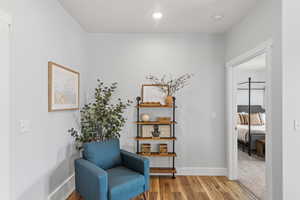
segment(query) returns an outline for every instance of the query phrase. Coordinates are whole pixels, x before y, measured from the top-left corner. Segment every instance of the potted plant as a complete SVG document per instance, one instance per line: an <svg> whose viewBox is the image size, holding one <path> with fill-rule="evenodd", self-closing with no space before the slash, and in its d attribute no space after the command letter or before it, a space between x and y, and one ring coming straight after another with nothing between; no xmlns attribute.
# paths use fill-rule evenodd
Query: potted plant
<svg viewBox="0 0 300 200"><path fill-rule="evenodd" d="M129 100L123 101L119 98L116 103L111 103L113 93L114 93L117 87L117 83L113 83L109 86L105 86L103 82L98 79L97 82L99 83L95 89L93 101L83 106L80 112L81 115L80 120L80 130L77 130L74 128L69 129L68 131L75 140L77 149L82 149L82 144L93 141L102 141L113 138L120 138L120 133L125 124L126 120L123 115L126 108L131 105L132 101Z"/></svg>
<svg viewBox="0 0 300 200"><path fill-rule="evenodd" d="M162 77L158 77L150 74L145 78L150 81L154 84L163 85L167 85L169 86L168 90L166 87L160 87L161 91L166 95L166 97L165 101L167 105L172 105L173 103L173 98L175 94L176 93L183 88L188 85L188 80L194 75L192 74L187 73L182 75L177 78L174 78L170 75L168 78L167 75L163 75Z"/></svg>

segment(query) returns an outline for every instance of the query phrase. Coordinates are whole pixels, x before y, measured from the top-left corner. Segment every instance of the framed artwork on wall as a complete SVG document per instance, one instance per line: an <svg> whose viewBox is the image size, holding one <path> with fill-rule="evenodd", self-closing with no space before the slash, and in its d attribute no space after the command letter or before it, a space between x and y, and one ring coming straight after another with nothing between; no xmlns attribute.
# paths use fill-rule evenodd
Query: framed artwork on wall
<svg viewBox="0 0 300 200"><path fill-rule="evenodd" d="M79 92L80 86L80 73L73 70L67 67L57 64L53 62L48 62L48 112L58 111L75 110L79 110L79 106L80 90Z"/></svg>

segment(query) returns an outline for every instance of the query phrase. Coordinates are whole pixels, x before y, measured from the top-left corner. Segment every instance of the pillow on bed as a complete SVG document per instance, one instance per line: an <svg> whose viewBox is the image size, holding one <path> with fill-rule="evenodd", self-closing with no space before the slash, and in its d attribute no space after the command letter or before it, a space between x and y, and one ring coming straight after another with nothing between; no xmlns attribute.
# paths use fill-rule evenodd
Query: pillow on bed
<svg viewBox="0 0 300 200"><path fill-rule="evenodd" d="M237 113L237 124L240 125L242 124L241 116L240 113Z"/></svg>
<svg viewBox="0 0 300 200"><path fill-rule="evenodd" d="M243 122L243 125L248 125L248 120L249 122L248 118L248 114L244 113L245 114L242 114L244 124Z"/></svg>
<svg viewBox="0 0 300 200"><path fill-rule="evenodd" d="M246 123L244 115L246 114L247 116L247 113L238 113L239 118L238 122L240 122L240 125L244 125Z"/></svg>
<svg viewBox="0 0 300 200"><path fill-rule="evenodd" d="M260 119L260 114L258 113L254 113L250 115L251 117L251 125L262 125L261 118Z"/></svg>
<svg viewBox="0 0 300 200"><path fill-rule="evenodd" d="M261 118L260 119L260 114L258 113L252 113L251 115L250 113L251 121L251 125L262 125ZM249 123L249 121L248 114L243 114L244 124L244 125L248 125Z"/></svg>
<svg viewBox="0 0 300 200"><path fill-rule="evenodd" d="M238 113L240 118L241 125L243 125L247 124L248 120L248 114L243 112L242 113Z"/></svg>
<svg viewBox="0 0 300 200"><path fill-rule="evenodd" d="M266 114L264 113L260 113L261 124L264 125L266 124Z"/></svg>

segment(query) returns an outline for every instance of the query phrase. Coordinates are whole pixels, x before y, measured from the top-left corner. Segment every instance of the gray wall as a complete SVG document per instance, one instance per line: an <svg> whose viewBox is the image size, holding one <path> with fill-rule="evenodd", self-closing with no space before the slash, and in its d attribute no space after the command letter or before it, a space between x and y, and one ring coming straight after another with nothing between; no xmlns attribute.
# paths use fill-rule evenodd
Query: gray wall
<svg viewBox="0 0 300 200"><path fill-rule="evenodd" d="M272 174L273 200L283 200L282 193L282 152L282 110L282 94L283 96L282 87L282 77L281 54L281 0L261 0L248 16L235 26L227 33L226 52L226 62L254 48L263 42L271 38L273 41L272 69L271 76L272 88L271 101L272 113L271 119L273 123L271 128L272 132Z"/></svg>
<svg viewBox="0 0 300 200"><path fill-rule="evenodd" d="M13 130L13 189L14 199L30 200L37 199L43 199L68 177L73 173L73 159L76 155L72 146L71 138L67 135L66 130L70 127L75 126L75 112L67 112L47 113L47 61L51 60L72 67L82 73L82 95L86 97L84 90L86 85L91 91L95 84L96 77L101 77L107 82L117 81L121 84L117 94L123 97L132 98L140 94L139 87L148 73L158 74L169 73L176 75L187 72L196 73L190 87L185 89L177 96L179 105L178 116L179 125L178 130L178 161L180 167L218 168L226 167L224 121L224 74L225 52L227 61L239 55L273 36L274 43L274 56L272 70L273 91L272 95L273 145L273 200L281 200L282 184L282 167L281 147L282 115L281 38L281 0L261 0L251 14L231 29L227 36L227 47L225 51L224 37L216 35L194 34L103 34L89 35L88 43L89 53L89 61L88 65L91 69L87 69L86 45L85 34L77 24L70 18L56 1L46 0L25 0L12 3L8 1L4 1L5 10L11 11L14 15L13 35L12 66L13 73L12 82L13 108L12 112ZM122 146L127 149L133 151L134 147L133 139L136 129L130 122L134 121L135 112L132 107L126 114L129 122L123 132L122 141ZM19 133L19 123L21 119L31 120L31 131L25 135ZM88 70L90 71L88 84L84 84ZM289 185L294 183L286 180ZM293 162L291 157L288 163ZM287 175L291 177L293 173Z"/></svg>
<svg viewBox="0 0 300 200"><path fill-rule="evenodd" d="M299 15L300 1L282 1L282 55L283 95L284 93L283 100L283 183L284 193L283 200L297 199L300 195L300 191L298 185L300 174L299 167L300 169L299 152L300 130L295 128L295 120L299 123L300 115L299 117L300 109L299 103L300 101L299 89L300 91L299 76L300 72L299 63L299 46L300 42L299 37L300 32L298 19Z"/></svg>
<svg viewBox="0 0 300 200"><path fill-rule="evenodd" d="M225 147L224 116L224 80L224 61L224 37L220 35L194 34L90 34L89 39L89 53L90 57L89 70L89 90L91 93L96 82L96 78L100 78L107 83L117 81L119 85L117 96L133 99L140 94L141 84L146 83L145 76L151 73L155 75L170 74L176 76L185 73L194 73L195 75L191 81L190 86L180 92L176 95L178 105L177 118L179 123L177 127L177 131L178 141L176 147L178 154L177 162L179 167L186 168L194 167L199 169L208 168L226 168ZM135 108L131 107L126 113L128 121L123 131L121 140L123 148L131 151L135 151L135 143L134 139L136 132L136 127L133 122L136 120ZM160 163L158 160L153 160L154 165ZM161 113L157 115L165 115L169 113Z"/></svg>
<svg viewBox="0 0 300 200"><path fill-rule="evenodd" d="M272 28L274 16L273 15L273 11L272 0L260 0L250 13L236 25L235 25L227 32L226 43L226 60L228 61L244 53L271 38L272 38Z"/></svg>
<svg viewBox="0 0 300 200"><path fill-rule="evenodd" d="M85 77L87 68L85 56L86 45L85 34L79 26L63 9L57 1L49 0L26 0L22 1L14 1L13 10L14 19L13 23L12 44L12 121L13 133L12 137L13 147L13 199L28 200L45 200L50 193L54 191L57 187L73 173L73 160L76 154L72 144L72 140L66 131L71 127L76 126L75 119L76 112L70 111L48 113L47 109L48 101L48 76L47 78L48 61L53 61L72 68L81 72L82 84L81 92L84 94ZM19 129L20 125L19 121L22 120L30 120L31 124L31 131L25 134L21 134Z"/></svg>

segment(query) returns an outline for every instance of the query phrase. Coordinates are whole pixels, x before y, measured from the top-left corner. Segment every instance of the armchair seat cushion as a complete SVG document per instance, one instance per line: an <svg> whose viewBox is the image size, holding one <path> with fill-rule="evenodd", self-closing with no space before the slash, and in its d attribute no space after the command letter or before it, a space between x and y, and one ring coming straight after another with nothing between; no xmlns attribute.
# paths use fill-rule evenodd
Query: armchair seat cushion
<svg viewBox="0 0 300 200"><path fill-rule="evenodd" d="M109 199L112 200L127 200L136 196L139 194L144 192L145 182L145 177L141 174L124 167L120 166L118 167L112 168L107 170L108 176L108 185Z"/></svg>

